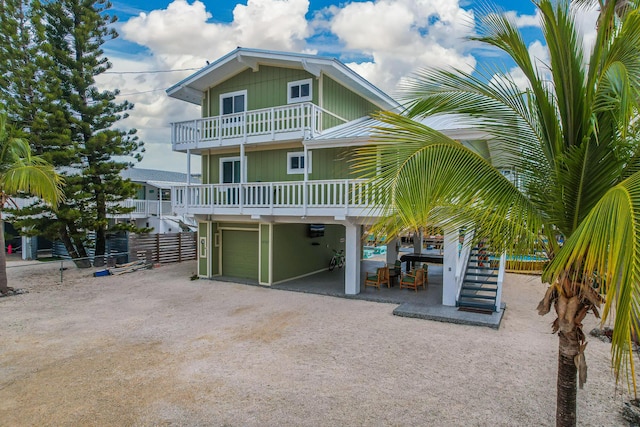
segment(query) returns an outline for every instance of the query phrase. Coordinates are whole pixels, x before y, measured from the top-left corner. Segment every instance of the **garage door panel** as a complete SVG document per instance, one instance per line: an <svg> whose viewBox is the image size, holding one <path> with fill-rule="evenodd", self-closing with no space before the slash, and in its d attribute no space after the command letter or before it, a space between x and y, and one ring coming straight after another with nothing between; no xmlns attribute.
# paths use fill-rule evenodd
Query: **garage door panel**
<svg viewBox="0 0 640 427"><path fill-rule="evenodd" d="M223 230L222 235L222 274L226 276L258 280L258 232L254 231Z"/></svg>

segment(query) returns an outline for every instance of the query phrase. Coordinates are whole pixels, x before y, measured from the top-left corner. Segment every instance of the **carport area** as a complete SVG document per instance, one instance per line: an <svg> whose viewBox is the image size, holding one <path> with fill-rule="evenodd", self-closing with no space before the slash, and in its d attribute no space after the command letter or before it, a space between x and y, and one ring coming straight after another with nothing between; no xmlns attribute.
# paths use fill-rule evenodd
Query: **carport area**
<svg viewBox="0 0 640 427"><path fill-rule="evenodd" d="M374 259L361 260L360 293L355 295L345 295L344 270L336 268L332 271L324 271L319 273L272 286L271 288L300 292L341 297L396 304L411 303L426 305L440 305L442 301L442 265L430 265L428 273L428 285L426 291L422 289L417 291L406 289L400 290L397 284L390 288L384 285L379 289L371 287L364 287L364 280L367 273L375 272L378 267L383 267L386 263L381 256Z"/></svg>
<svg viewBox="0 0 640 427"><path fill-rule="evenodd" d="M367 272L374 272L377 268L386 265L383 257L361 260L360 293L348 296L345 292L345 275L343 270L325 271L319 273L271 286L275 289L363 300L385 303L390 303L400 305L392 311L394 315L453 323L483 326L498 329L501 321L503 312L487 314L460 310L456 307L442 305L443 281L443 264L430 264L428 270L428 284L426 290L421 289L417 291L406 289L400 290L397 285L390 288L383 286L379 289L372 287L364 287L364 280Z"/></svg>

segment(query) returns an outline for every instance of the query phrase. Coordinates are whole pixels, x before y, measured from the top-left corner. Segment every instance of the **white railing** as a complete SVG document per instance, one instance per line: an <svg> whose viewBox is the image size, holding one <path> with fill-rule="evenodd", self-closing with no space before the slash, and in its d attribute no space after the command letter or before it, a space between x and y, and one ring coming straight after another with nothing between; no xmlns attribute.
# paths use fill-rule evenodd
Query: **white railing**
<svg viewBox="0 0 640 427"><path fill-rule="evenodd" d="M194 120L172 123L172 142L174 150L189 147L189 148L210 147L216 142L221 143L225 140L253 137L263 137L267 140L276 140L278 135L295 132L299 133L299 137L312 136L320 134L322 130L323 114L329 115L343 122L347 121L311 103L294 104L205 118Z"/></svg>
<svg viewBox="0 0 640 427"><path fill-rule="evenodd" d="M470 256L471 252L471 247L473 243L474 231L467 231L464 235L464 239L461 245L456 263L455 275L456 297L456 301L458 301L460 297L460 294Z"/></svg>
<svg viewBox="0 0 640 427"><path fill-rule="evenodd" d="M171 201L144 200L136 199L127 199L117 205L127 208L134 208L132 212L119 214L115 216L126 217L133 215L147 217L152 216L171 215L173 211Z"/></svg>
<svg viewBox="0 0 640 427"><path fill-rule="evenodd" d="M304 182L282 182L231 184L208 184L185 186L176 186L172 188L172 198L175 208L204 208L223 207L238 208L243 207L266 208L280 208L299 207L303 208L330 207L366 207L379 205L382 200L380 196L373 192L365 182L360 180L319 180L306 182L306 195Z"/></svg>
<svg viewBox="0 0 640 427"><path fill-rule="evenodd" d="M501 296L502 292L505 273L506 267L506 253L503 252L500 258L500 262L497 281L497 287L496 300L495 305L496 303L495 309L496 313L501 311Z"/></svg>

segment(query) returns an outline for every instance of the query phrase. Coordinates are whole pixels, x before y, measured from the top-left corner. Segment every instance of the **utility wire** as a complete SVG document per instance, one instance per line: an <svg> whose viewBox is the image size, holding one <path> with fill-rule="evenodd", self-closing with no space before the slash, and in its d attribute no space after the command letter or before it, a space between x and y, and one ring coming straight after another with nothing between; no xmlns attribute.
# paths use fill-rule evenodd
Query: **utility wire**
<svg viewBox="0 0 640 427"><path fill-rule="evenodd" d="M159 89L148 90L146 91L135 92L124 94L119 94L115 96L117 97L132 96L160 91L166 90L162 88Z"/></svg>
<svg viewBox="0 0 640 427"><path fill-rule="evenodd" d="M123 71L119 72L113 71L107 71L101 74L151 74L166 73L184 71L188 71L197 70L201 68L202 67L197 67L195 68L172 69L170 70L162 70L140 71Z"/></svg>

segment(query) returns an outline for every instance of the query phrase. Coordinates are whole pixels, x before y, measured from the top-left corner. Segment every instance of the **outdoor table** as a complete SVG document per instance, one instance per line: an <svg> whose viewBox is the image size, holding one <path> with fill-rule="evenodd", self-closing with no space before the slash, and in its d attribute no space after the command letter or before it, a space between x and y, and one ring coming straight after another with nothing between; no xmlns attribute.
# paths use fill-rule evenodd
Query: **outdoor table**
<svg viewBox="0 0 640 427"><path fill-rule="evenodd" d="M400 257L400 262L406 262L406 266L405 270L408 274L411 270L411 265L415 265L416 262L421 262L437 264L443 264L443 255L435 254L405 254Z"/></svg>

